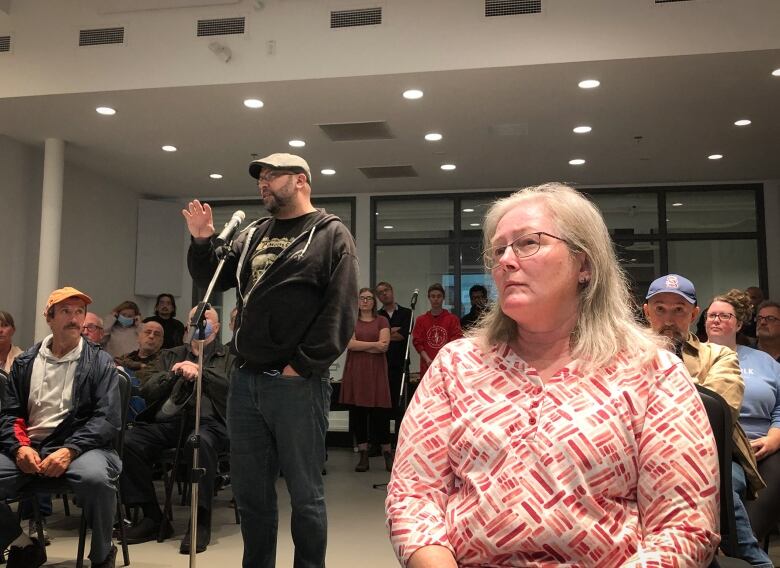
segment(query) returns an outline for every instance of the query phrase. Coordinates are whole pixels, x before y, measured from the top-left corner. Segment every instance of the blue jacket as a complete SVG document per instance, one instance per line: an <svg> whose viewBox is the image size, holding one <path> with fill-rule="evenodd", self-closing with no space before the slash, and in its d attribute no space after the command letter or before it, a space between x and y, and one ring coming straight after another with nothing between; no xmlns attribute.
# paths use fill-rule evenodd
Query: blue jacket
<svg viewBox="0 0 780 568"><path fill-rule="evenodd" d="M79 454L98 448L106 449L111 447L115 437L121 427L120 395L117 371L111 356L85 339L81 355L78 361L73 387L72 408L64 419L36 449L42 458L63 447L75 450ZM28 402L33 364L42 344L38 343L15 359L9 377L4 404L0 416L0 450L13 459L18 448L23 445L32 445L27 433L28 427Z"/></svg>

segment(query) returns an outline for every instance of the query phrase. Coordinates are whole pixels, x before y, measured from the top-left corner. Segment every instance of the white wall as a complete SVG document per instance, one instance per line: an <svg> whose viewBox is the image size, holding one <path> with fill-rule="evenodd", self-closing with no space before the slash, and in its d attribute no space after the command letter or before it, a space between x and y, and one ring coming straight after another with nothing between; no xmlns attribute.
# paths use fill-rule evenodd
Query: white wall
<svg viewBox="0 0 780 568"><path fill-rule="evenodd" d="M144 88L371 75L493 67L772 49L780 47L776 24L780 19L780 3L775 0L726 1L718 0L655 5L651 0L545 0L543 14L484 18L483 3L475 0L329 0L265 0L260 11L254 1L246 0L228 5L108 13L104 0L16 0L7 14L0 12L0 34L12 33L12 54L0 54L0 97ZM246 16L246 34L239 36L219 36L218 41L232 49L233 59L225 65L207 49L213 38L196 38L195 29L197 19ZM382 25L329 30L329 11L380 5L384 9ZM125 45L77 48L79 29L125 26ZM564 36L569 41L550 41Z"/></svg>
<svg viewBox="0 0 780 568"><path fill-rule="evenodd" d="M14 342L24 346L31 341L33 335L40 225L40 213L43 153L41 149L25 145L0 134L0 228L2 236L2 255L0 259L0 308L11 313L15 320L17 330Z"/></svg>
<svg viewBox="0 0 780 568"><path fill-rule="evenodd" d="M766 230L768 277L768 295L772 299L780 302L780 179L764 183L765 226Z"/></svg>

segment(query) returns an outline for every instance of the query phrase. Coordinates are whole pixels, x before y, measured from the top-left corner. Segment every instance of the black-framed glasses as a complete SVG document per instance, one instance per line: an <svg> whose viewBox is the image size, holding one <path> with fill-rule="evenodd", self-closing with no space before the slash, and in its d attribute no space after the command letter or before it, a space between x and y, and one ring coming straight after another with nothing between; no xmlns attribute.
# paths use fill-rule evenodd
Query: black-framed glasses
<svg viewBox="0 0 780 568"><path fill-rule="evenodd" d="M715 313L707 312L707 320L712 321L718 320L727 322L736 317L734 314L726 313Z"/></svg>
<svg viewBox="0 0 780 568"><path fill-rule="evenodd" d="M779 318L775 316L762 316L760 315L756 317L756 322L758 323L765 322L769 324L774 324L780 321L780 318Z"/></svg>
<svg viewBox="0 0 780 568"><path fill-rule="evenodd" d="M542 231L522 235L507 245L502 245L488 248L483 254L483 257L486 268L491 270L499 265L507 247L511 247L517 259L527 258L534 255L540 250L541 246L542 235L564 242L568 244L567 240L552 234Z"/></svg>
<svg viewBox="0 0 780 568"><path fill-rule="evenodd" d="M98 330L102 330L104 328L94 324L87 324L82 327L82 331L85 330L90 332L94 332Z"/></svg>
<svg viewBox="0 0 780 568"><path fill-rule="evenodd" d="M359 300L362 301L373 301L375 297L371 296L359 296Z"/></svg>

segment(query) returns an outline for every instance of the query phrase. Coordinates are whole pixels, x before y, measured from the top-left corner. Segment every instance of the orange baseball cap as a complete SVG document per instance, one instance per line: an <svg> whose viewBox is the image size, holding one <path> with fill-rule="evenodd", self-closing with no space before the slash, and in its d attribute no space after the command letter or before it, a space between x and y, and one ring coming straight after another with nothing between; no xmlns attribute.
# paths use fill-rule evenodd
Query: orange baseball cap
<svg viewBox="0 0 780 568"><path fill-rule="evenodd" d="M44 311L44 316L47 315L51 307L67 299L74 297L78 298L84 301L87 305L92 303L92 299L87 295L80 291L72 287L67 286L56 290L51 293L47 301Z"/></svg>

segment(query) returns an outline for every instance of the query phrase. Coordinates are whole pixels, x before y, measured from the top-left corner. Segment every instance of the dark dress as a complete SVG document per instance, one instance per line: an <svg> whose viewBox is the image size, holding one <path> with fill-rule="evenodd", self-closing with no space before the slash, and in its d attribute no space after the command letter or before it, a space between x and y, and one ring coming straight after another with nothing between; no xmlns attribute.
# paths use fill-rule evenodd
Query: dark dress
<svg viewBox="0 0 780 568"><path fill-rule="evenodd" d="M362 407L371 407L391 408L391 402L387 370L387 361L384 353L372 353L364 351L350 351L348 353L342 380L339 402ZM370 322L358 320L355 329L355 339L359 341L373 342L378 341L381 329L389 328L389 321L384 316L378 316Z"/></svg>

